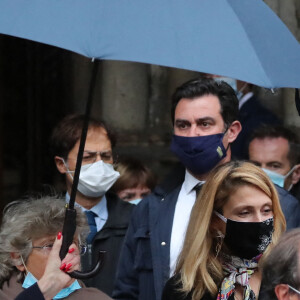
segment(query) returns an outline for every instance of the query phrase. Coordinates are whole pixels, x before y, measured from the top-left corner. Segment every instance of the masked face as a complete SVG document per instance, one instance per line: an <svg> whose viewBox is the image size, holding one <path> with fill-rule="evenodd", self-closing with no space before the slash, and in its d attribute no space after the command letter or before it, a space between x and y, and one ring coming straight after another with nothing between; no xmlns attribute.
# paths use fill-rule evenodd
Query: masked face
<svg viewBox="0 0 300 300"><path fill-rule="evenodd" d="M107 184L108 181L106 177L113 178L114 171L112 167L106 166L113 163L111 143L104 128L90 128L88 131L85 146L82 163L78 188L79 192L83 191L82 195L89 197L99 197L103 195L104 191L109 184ZM75 170L80 141L78 140L77 142L70 152L65 160L60 157L56 157L55 159L58 170L66 175L67 190L70 195L73 181L74 170ZM97 187L104 175L106 183L102 183L102 186ZM101 160L105 164L94 164ZM101 173L101 177L97 177L97 173ZM100 169L100 172L96 171Z"/></svg>
<svg viewBox="0 0 300 300"><path fill-rule="evenodd" d="M112 164L106 164L101 160L92 164L84 165L81 168L78 185L78 190L84 195L88 197L97 198L103 196L109 189L113 185L120 175L120 172L115 171ZM68 171L71 177L73 172Z"/></svg>
<svg viewBox="0 0 300 300"><path fill-rule="evenodd" d="M288 156L289 152L289 144L287 139L281 137L277 138L266 137L261 139L256 138L251 141L249 145L249 159L255 164L262 168L268 175L272 181L274 183L278 185L287 189L291 186L291 176L288 176L293 173L294 167L292 166Z"/></svg>
<svg viewBox="0 0 300 300"><path fill-rule="evenodd" d="M228 134L224 135L225 125L221 113L221 108L218 97L213 95L207 95L193 99L181 99L178 103L175 110L174 135L171 147L172 151L176 154L186 167L189 170L195 175L205 174L218 164L221 160L226 161L226 149L229 141Z"/></svg>
<svg viewBox="0 0 300 300"><path fill-rule="evenodd" d="M240 258L251 259L261 254L263 254L266 249L272 240L272 234L274 230L273 218L268 219L262 222L240 222L228 219L221 215L215 212L226 224L226 231L224 241L224 243L229 250L231 254Z"/></svg>
<svg viewBox="0 0 300 300"><path fill-rule="evenodd" d="M264 252L271 241L273 230L273 216L272 201L266 194L256 187L249 185L245 185L237 188L229 197L229 198L222 208L222 215L216 213L226 224L224 231L224 227L220 228L225 236L224 243L233 255L243 258L250 259Z"/></svg>

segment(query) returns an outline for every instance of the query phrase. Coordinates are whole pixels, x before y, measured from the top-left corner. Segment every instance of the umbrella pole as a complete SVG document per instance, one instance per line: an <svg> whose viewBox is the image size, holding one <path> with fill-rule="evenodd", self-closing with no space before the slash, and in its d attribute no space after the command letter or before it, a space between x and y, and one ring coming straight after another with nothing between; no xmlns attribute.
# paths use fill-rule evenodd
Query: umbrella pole
<svg viewBox="0 0 300 300"><path fill-rule="evenodd" d="M60 252L60 258L63 259L66 255L70 246L73 242L73 238L76 230L76 211L74 207L79 179L83 155L89 122L91 110L94 91L96 84L96 79L100 61L96 60L93 65L91 81L88 94L83 125L81 135L80 143L75 170L75 174L74 174L70 200L66 206L66 210L64 223L62 232L63 236L63 241ZM103 257L104 252L99 253L98 261L94 269L86 273L75 271L69 274L74 278L83 279L88 278L95 275L99 271L103 261L102 257Z"/></svg>

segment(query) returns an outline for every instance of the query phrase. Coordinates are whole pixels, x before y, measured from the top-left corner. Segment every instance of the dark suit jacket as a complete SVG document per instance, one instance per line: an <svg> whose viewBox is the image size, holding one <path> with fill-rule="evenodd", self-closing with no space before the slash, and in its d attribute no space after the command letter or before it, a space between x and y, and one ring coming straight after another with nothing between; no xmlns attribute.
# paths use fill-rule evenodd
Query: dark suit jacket
<svg viewBox="0 0 300 300"><path fill-rule="evenodd" d="M169 277L170 249L170 244L172 227L175 208L181 185L171 192L163 190L158 186L153 193L141 201L134 211L131 220L125 240L120 259L120 263L117 272L117 278L115 288L113 294L113 299L122 299L157 300L161 300L162 291L165 284Z"/></svg>
<svg viewBox="0 0 300 300"><path fill-rule="evenodd" d="M96 235L93 239L91 253L85 254L82 258L83 270L89 270L95 265L99 250L106 251L104 259L104 263L102 268L96 276L83 281L89 287L95 287L111 296L113 288L117 266L122 246L129 223L132 211L135 207L135 206L118 198L115 194L109 192L106 193L108 214L108 219L103 227Z"/></svg>
<svg viewBox="0 0 300 300"><path fill-rule="evenodd" d="M248 159L248 149L249 139L254 130L258 127L264 124L281 124L281 121L269 110L263 106L261 104L258 99L253 95L241 108L239 114L239 120L242 126L242 130L234 142L231 147L232 153L232 157L238 159Z"/></svg>

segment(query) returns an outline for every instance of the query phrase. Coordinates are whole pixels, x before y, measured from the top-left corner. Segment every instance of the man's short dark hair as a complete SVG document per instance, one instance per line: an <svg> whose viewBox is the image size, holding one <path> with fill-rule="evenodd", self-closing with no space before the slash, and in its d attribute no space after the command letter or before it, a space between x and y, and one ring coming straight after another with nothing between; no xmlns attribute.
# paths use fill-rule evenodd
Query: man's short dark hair
<svg viewBox="0 0 300 300"><path fill-rule="evenodd" d="M84 115L72 114L73 115L68 115L62 119L54 129L52 135L50 139L50 144L51 152L53 156L59 156L67 159L68 154L72 150L76 143L80 139L84 121ZM89 129L102 128L107 132L107 136L111 143L112 147L116 146L115 145L115 138L112 132L103 121L90 118L89 123Z"/></svg>
<svg viewBox="0 0 300 300"><path fill-rule="evenodd" d="M174 124L175 112L176 107L180 100L184 98L189 99L193 99L207 95L214 95L218 97L220 103L221 109L221 115L225 124L228 126L233 122L238 119L239 110L238 105L238 100L235 92L232 87L223 81L217 83L214 79L208 78L197 78L189 81L178 87L172 97L172 107L171 111L173 124Z"/></svg>
<svg viewBox="0 0 300 300"><path fill-rule="evenodd" d="M262 292L264 300L272 300L277 299L275 292L276 285L283 284L287 284L298 290L300 289L299 280L299 261L300 239L300 228L298 228L285 233L279 241L277 245L272 249L269 255L263 263ZM290 288L290 293L295 293L291 290Z"/></svg>
<svg viewBox="0 0 300 300"><path fill-rule="evenodd" d="M290 162L291 166L298 164L300 161L300 149L299 142L297 136L294 132L287 128L281 125L275 125L263 124L254 130L250 138L249 143L249 144L255 139L259 139L261 140L267 138L283 138L287 140L289 144L289 149L288 158Z"/></svg>

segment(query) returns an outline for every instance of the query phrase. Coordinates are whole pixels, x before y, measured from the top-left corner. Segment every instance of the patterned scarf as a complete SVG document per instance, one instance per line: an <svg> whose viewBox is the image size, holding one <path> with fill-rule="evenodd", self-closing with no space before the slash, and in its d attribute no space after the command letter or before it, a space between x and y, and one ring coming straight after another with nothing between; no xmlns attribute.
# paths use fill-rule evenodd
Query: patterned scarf
<svg viewBox="0 0 300 300"><path fill-rule="evenodd" d="M243 298L245 300L256 300L255 295L251 288L249 284L249 280L254 272L257 268L259 259L261 258L262 254L261 254L251 260L243 259L233 256L224 256L224 260L222 264L224 271L226 275L222 282L217 298L217 300L226 300L230 298L230 296L234 294L235 288L235 283L237 283L244 287L244 291Z"/></svg>

